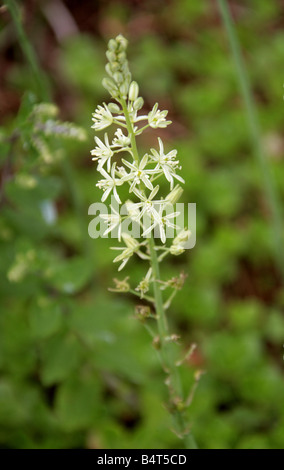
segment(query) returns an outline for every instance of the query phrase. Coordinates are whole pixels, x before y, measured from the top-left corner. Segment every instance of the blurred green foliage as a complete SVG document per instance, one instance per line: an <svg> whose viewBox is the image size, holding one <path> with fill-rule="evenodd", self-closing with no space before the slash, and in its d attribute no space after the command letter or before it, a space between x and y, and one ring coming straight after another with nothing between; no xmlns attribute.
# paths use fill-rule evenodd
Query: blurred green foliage
<svg viewBox="0 0 284 470"><path fill-rule="evenodd" d="M178 150L186 185L183 200L197 203L197 246L182 259L163 268L164 280L182 270L189 274L185 287L174 300L169 316L174 330L181 333L184 347L197 342L197 350L183 371L184 383L190 386L194 370L204 370L190 410L191 427L201 448L284 448L283 366L284 304L283 285L272 257L268 210L260 174L251 151L242 101L239 95L226 37L216 9L211 2L170 1L165 9L160 2L145 2L144 6L120 0L99 3L95 10L92 2L86 2L85 24L77 8L70 3L70 13L78 24L78 32L57 42L51 25L42 21L42 1L29 22L37 28L30 32L30 39L36 46L62 116L85 128L88 138L83 142L70 141L53 127L49 134L46 128L48 117L37 106L38 99L25 92L18 112L11 106L1 118L0 161L1 166L0 273L0 446L11 448L175 448L181 444L169 431L169 418L162 401L165 396L162 373L149 336L133 316L135 300L107 292L117 268L112 264L111 239L88 239L88 206L99 199L96 169L89 156L92 147L91 114L97 105L107 98L101 85L104 72L104 50L108 38L122 32L128 37L131 68L144 96L146 111L158 100L162 108L169 108L169 115L174 123L162 136ZM263 130L263 146L283 202L284 193L282 80L279 75L284 59L283 36L283 8L278 0L231 2L254 91ZM1 42L8 63L3 86L8 98L13 92L18 100L26 89L33 91L31 78L15 38L11 40L12 22L9 17L0 19L4 26ZM143 265L128 264L127 272L137 283L144 273ZM44 46L44 37L50 38L54 63L51 69ZM147 148L156 144L154 135L147 131L140 145ZM69 124L64 124L68 138ZM88 15L92 18L86 27Z"/></svg>

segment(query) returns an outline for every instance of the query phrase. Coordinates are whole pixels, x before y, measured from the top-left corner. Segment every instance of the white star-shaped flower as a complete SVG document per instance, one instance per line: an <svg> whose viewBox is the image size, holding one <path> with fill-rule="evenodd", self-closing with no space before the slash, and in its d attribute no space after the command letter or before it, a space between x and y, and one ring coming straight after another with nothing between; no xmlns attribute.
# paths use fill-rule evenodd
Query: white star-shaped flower
<svg viewBox="0 0 284 470"><path fill-rule="evenodd" d="M118 227L118 240L121 241L121 226L122 218L118 211L117 211L110 205L111 210L111 214L101 214L100 217L107 222L108 227L103 234L103 235L107 235L109 233L117 227Z"/></svg>
<svg viewBox="0 0 284 470"><path fill-rule="evenodd" d="M134 253L135 253L142 259L149 259L149 256L140 251L140 247L146 244L145 243L145 242L140 243L127 233L122 233L122 237L126 247L112 247L112 249L117 250L122 250L122 253L116 257L113 261L113 262L117 262L122 261L122 264L119 266L118 271L122 270L123 268Z"/></svg>
<svg viewBox="0 0 284 470"><path fill-rule="evenodd" d="M131 171L128 175L128 180L132 181L131 185L130 186L130 194L134 189L134 188L142 182L148 189L153 190L153 186L149 178L149 175L154 173L156 171L154 170L145 170L145 166L147 165L149 156L146 153L138 165L135 161L132 163L128 161L123 159L122 161Z"/></svg>
<svg viewBox="0 0 284 470"><path fill-rule="evenodd" d="M162 243L166 243L166 238L165 227L168 227L176 229L179 228L177 225L171 222L171 219L175 219L180 213L181 212L174 212L169 214L163 215L163 210L164 210L162 206L160 206L159 211L159 219L155 218L152 225L145 230L142 234L143 238L144 237L152 231L155 227L157 225L159 226L160 236Z"/></svg>
<svg viewBox="0 0 284 470"><path fill-rule="evenodd" d="M171 121L168 121L165 119L168 113L167 109L163 111L158 110L158 103L156 103L153 108L148 115L148 122L151 128L164 128L171 124Z"/></svg>
<svg viewBox="0 0 284 470"><path fill-rule="evenodd" d="M98 168L99 172L101 167L102 168L107 161L107 169L109 173L110 171L111 159L114 153L111 148L110 144L109 143L108 136L105 132L104 138L105 142L104 144L96 135L95 140L97 147L91 151L91 155L95 155L96 156L91 159L95 161L98 160L98 164L99 164Z"/></svg>
<svg viewBox="0 0 284 470"><path fill-rule="evenodd" d="M118 147L125 148L129 147L130 143L131 143L130 138L129 136L125 136L120 128L115 132L115 137L112 142L112 144L114 147Z"/></svg>
<svg viewBox="0 0 284 470"><path fill-rule="evenodd" d="M135 203L135 210L139 209L139 212L136 218L132 217L133 220L140 221L145 214L150 217L150 221L156 221L156 223L160 223L160 216L155 206L160 204L164 204L164 200L154 200L154 198L157 193L159 189L158 184L151 192L149 196L147 197L135 188L134 188L133 192L139 197L140 201L141 202Z"/></svg>
<svg viewBox="0 0 284 470"><path fill-rule="evenodd" d="M175 170L181 168L178 167L179 161L175 159L178 150L173 150L166 154L164 152L164 148L162 140L158 137L159 145L159 153L156 149L151 149L152 155L152 161L157 163L155 170L161 169L164 174L166 178L170 183L170 188L173 189L174 183L174 178L178 180L183 183L185 182L183 178L176 174Z"/></svg>
<svg viewBox="0 0 284 470"><path fill-rule="evenodd" d="M97 186L101 189L103 189L104 193L101 199L103 203L104 202L112 191L116 200L121 205L121 201L117 192L116 186L119 186L123 184L124 180L123 178L119 179L115 177L115 168L116 165L115 162L112 166L111 172L110 176L103 168L99 168L100 173L106 178L99 181L96 185Z"/></svg>
<svg viewBox="0 0 284 470"><path fill-rule="evenodd" d="M112 114L104 102L102 107L100 104L92 115L92 119L94 123L91 127L98 131L103 129L109 126L113 123L113 118Z"/></svg>

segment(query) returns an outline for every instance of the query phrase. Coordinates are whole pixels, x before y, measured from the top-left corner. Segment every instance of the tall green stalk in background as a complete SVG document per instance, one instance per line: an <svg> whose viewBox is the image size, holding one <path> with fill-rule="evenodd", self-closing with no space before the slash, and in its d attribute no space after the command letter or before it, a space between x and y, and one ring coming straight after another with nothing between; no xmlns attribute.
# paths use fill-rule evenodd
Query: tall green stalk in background
<svg viewBox="0 0 284 470"><path fill-rule="evenodd" d="M50 94L47 79L45 75L42 71L40 67L34 50L32 45L29 40L26 34L22 24L21 13L18 5L15 0L6 0L5 2L8 7L12 17L18 36L20 45L31 70L34 83L34 90L38 98L43 101L47 101L50 100Z"/></svg>
<svg viewBox="0 0 284 470"><path fill-rule="evenodd" d="M242 56L241 49L232 17L226 0L217 0L219 7L222 19L228 35L231 51L235 66L240 89L245 105L247 123L251 141L252 148L261 172L263 183L263 189L268 202L271 215L271 237L273 241L275 261L284 280L284 263L282 215L277 191L274 182L270 167L264 154L262 144L262 138L258 115L254 100L246 67Z"/></svg>

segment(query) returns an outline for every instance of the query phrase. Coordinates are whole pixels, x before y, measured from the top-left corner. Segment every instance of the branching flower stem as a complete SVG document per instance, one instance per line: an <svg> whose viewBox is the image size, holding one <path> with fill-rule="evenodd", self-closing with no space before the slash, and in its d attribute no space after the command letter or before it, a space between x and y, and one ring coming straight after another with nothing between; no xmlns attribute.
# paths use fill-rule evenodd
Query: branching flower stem
<svg viewBox="0 0 284 470"><path fill-rule="evenodd" d="M173 353L174 344L166 339L169 337L169 329L166 315L163 304L163 298L159 283L160 277L159 263L153 235L151 233L148 244L150 254L152 270L152 275L154 287L154 294L156 314L159 337L159 345L161 361L165 372L168 376L166 382L168 386L171 399L169 410L172 416L174 424L174 431L184 442L185 448L192 449L197 448L194 438L190 432L184 414L185 413L183 392L179 373ZM126 122L128 132L130 137L132 154L137 165L139 165L140 160L138 152L135 133L133 127L125 100L121 99L121 103ZM144 189L140 188L142 193Z"/></svg>
<svg viewBox="0 0 284 470"><path fill-rule="evenodd" d="M197 448L195 441L187 426L183 410L183 394L179 372L173 356L173 344L166 339L169 335L169 329L166 314L164 310L162 293L158 281L160 277L159 263L157 257L157 253L155 249L155 243L152 235L149 242L152 270L153 270L155 303L157 318L157 322L160 340L161 355L165 371L168 375L169 379L169 386L170 392L173 396L173 400L177 399L177 403L173 403L173 409L170 410L173 417L176 432L184 441L186 448L191 449Z"/></svg>
<svg viewBox="0 0 284 470"><path fill-rule="evenodd" d="M168 287L174 288L174 292L182 287L184 275L165 281L160 278L159 264L168 253L174 256L182 255L191 232L185 228L178 227L174 222L179 212L175 211L174 207L183 190L174 180L185 183L178 171L181 170L176 149L166 152L162 140L158 137L159 150L154 149L140 157L138 152L136 139L148 126L154 129L167 127L172 122L166 119L168 110L159 110L157 102L147 115L138 112L143 108L143 99L139 94L139 85L131 77L126 54L127 40L120 35L108 42L106 73L108 77L104 78L102 83L116 103L99 105L92 115L94 131L104 130L113 124L118 125L113 139L105 132L104 141L95 136L96 148L90 152L98 163L97 168L102 177L96 185L103 191L101 198L102 203L112 194L119 207L122 203L117 189L124 185L129 186L129 198L125 201L127 216L118 214L119 209L113 214L102 214L102 219L107 221L106 235L116 226L125 246L111 247L121 253L112 260L120 263L118 271L122 270L132 256L137 256L150 264L146 273L134 290L128 282L129 276L122 280L114 279L115 287L110 289L116 292L129 292L150 303L151 307L145 304L136 306L136 317L145 326L153 340L153 344L165 375L165 383L168 389L167 408L173 419L173 431L183 442L185 447L191 449L197 448L195 442L191 434L187 418L188 400L183 392L176 346L179 336L170 332L165 311L174 295L171 294L164 306L162 290ZM154 180L162 176L171 189L166 196L156 196L160 190L159 185L153 185ZM142 229L142 234L131 235L124 221L133 223ZM172 229L178 229L178 233L168 247L166 230L168 227ZM127 157L118 161L114 158L118 152L125 152ZM154 236L157 228L161 244L155 245ZM157 321L154 329L147 321L151 318Z"/></svg>

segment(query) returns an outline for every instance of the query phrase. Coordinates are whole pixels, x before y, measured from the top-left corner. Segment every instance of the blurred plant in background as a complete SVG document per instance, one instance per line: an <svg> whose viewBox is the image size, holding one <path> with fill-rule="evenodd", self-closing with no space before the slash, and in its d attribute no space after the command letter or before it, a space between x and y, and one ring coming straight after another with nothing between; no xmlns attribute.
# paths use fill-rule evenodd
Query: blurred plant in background
<svg viewBox="0 0 284 470"><path fill-rule="evenodd" d="M0 442L2 447L177 448L181 443L168 431L169 418L159 399L162 394L162 375L150 348L148 337L133 316L134 303L130 297L112 299L107 292L113 273L111 239L89 240L87 211L90 204L99 199L99 189L95 189L95 171L89 157L89 143L47 135L46 122L55 120L53 107L43 110L39 103L56 102L61 121L75 122L74 128L89 128L89 117L94 108L106 98L101 89L105 42L122 31L131 41L131 67L145 100L146 112L157 99L162 109L168 109L173 126L161 130L162 141L169 141L182 157L184 178L188 181L182 200L197 203L197 245L183 260L177 259L164 270L164 278L173 278L177 269L189 272L185 289L174 299L172 325L177 333L182 332L186 344L198 343L181 378L190 385L192 368L207 370L200 383L191 416L192 430L201 448L283 448L284 437L283 374L284 300L282 280L273 256L273 241L270 235L270 211L259 169L253 157L242 100L238 89L227 37L216 2L168 1L166 9L160 1L124 1L84 2L84 9L75 1L19 2L24 28L39 60L36 70L22 53L15 26L8 8L1 7L1 135L0 302ZM280 1L229 2L244 53L263 132L261 144L282 203L284 198L282 68L284 58L283 39L283 7ZM129 265L131 276L138 283L145 274L139 266ZM140 138L144 149L156 145L147 129ZM40 69L42 89L34 78Z"/></svg>

